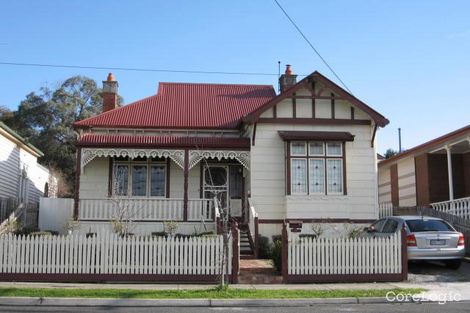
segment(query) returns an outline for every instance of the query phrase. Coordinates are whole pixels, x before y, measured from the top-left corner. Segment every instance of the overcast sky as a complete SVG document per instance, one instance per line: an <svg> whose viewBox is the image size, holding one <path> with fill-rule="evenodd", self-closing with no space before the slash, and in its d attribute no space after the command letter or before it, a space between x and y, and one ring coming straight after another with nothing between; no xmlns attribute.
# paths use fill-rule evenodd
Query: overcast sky
<svg viewBox="0 0 470 313"><path fill-rule="evenodd" d="M186 70L277 73L277 61L291 65L297 74L307 74L317 70L336 81L333 75L296 31L272 0L202 1L2 1L0 13L0 62L9 62ZM393 1L320 1L314 0L296 1L278 0L297 24L356 96L387 117L392 122L378 133L379 152L398 147L397 128L402 127L404 148L408 148L470 123L470 1L397 0ZM104 80L109 70L41 68L0 65L0 104L15 109L26 94L46 85L54 88L62 80L74 75L86 75L98 81ZM120 86L120 92L126 103L154 94L160 81L277 84L277 76L223 75L114 71Z"/></svg>

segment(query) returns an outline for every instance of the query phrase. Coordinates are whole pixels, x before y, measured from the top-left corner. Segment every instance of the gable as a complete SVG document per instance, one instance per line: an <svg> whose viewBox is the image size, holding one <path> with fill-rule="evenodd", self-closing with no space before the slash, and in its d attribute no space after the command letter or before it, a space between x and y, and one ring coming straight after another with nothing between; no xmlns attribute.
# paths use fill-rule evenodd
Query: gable
<svg viewBox="0 0 470 313"><path fill-rule="evenodd" d="M386 118L358 99L353 96L325 77L318 72L314 72L287 90L282 93L254 112L245 117L244 121L249 123L260 122L295 122L295 120L307 123L324 122L331 119L331 123L354 124L370 124L374 122L379 126L383 127L389 123Z"/></svg>

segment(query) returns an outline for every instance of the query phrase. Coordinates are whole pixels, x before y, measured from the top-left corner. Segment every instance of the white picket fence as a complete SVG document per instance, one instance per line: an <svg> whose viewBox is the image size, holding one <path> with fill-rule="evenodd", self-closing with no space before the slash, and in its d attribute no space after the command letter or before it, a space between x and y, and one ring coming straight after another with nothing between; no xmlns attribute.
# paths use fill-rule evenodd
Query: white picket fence
<svg viewBox="0 0 470 313"><path fill-rule="evenodd" d="M140 236L125 238L107 232L93 237L88 237L76 235L64 236L22 236L4 235L0 237L0 273L29 274L141 274L166 275L219 275L222 271L223 239L221 235L215 236L175 238ZM229 246L229 263L225 266L227 273L231 273L232 265L232 243L230 239Z"/></svg>
<svg viewBox="0 0 470 313"><path fill-rule="evenodd" d="M402 252L401 231L388 237L347 238L291 238L288 243L288 275L326 275L375 274L397 274L402 273Z"/></svg>
<svg viewBox="0 0 470 313"><path fill-rule="evenodd" d="M383 203L379 203L379 209L378 207L379 213L379 218L385 218L383 217L393 216L393 204L390 202L385 202Z"/></svg>
<svg viewBox="0 0 470 313"><path fill-rule="evenodd" d="M450 214L466 219L470 219L470 196L465 198L461 198L453 200L431 203L431 207L436 210L445 213Z"/></svg>

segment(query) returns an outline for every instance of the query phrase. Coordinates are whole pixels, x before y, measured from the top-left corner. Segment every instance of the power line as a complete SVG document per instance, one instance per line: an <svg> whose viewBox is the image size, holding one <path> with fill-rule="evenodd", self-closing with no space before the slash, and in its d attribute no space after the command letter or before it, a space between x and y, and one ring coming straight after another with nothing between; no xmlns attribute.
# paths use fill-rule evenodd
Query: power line
<svg viewBox="0 0 470 313"><path fill-rule="evenodd" d="M273 0L281 10L300 34L303 38L313 50L321 60L341 83L349 93L353 94L352 93L345 83L343 82L339 76L328 63L322 56L319 52L313 45L296 24L294 21L284 9L277 0Z"/></svg>
<svg viewBox="0 0 470 313"><path fill-rule="evenodd" d="M126 71L149 72L181 73L192 74L206 74L229 75L238 75L261 76L277 76L278 74L274 73L252 72L240 72L218 71L185 70L164 69L148 68L137 68L119 67L97 66L66 65L62 64L53 64L31 63L7 62L0 62L0 65L20 66L39 67L62 68L86 69L107 70ZM300 76L306 76L305 74Z"/></svg>

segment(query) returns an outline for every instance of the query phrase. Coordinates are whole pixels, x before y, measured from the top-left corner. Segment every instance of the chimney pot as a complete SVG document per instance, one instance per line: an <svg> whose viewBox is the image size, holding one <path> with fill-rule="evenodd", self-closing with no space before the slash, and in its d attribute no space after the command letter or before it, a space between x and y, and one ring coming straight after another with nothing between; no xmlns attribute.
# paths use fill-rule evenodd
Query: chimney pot
<svg viewBox="0 0 470 313"><path fill-rule="evenodd" d="M297 83L297 75L295 75L290 64L288 64L287 66L286 64L286 69L284 74L280 76L279 80L280 88L281 92L283 92Z"/></svg>
<svg viewBox="0 0 470 313"><path fill-rule="evenodd" d="M109 73L107 77L107 81L109 82L114 81L116 81L114 76L113 73Z"/></svg>
<svg viewBox="0 0 470 313"><path fill-rule="evenodd" d="M286 67L285 74L287 75L291 75L295 74L293 72L290 64L287 64Z"/></svg>
<svg viewBox="0 0 470 313"><path fill-rule="evenodd" d="M117 94L118 90L118 83L115 79L114 75L110 72L107 77L107 80L103 81L103 91L102 95L103 99L103 109L102 111L103 113L114 109L118 107L118 98Z"/></svg>

